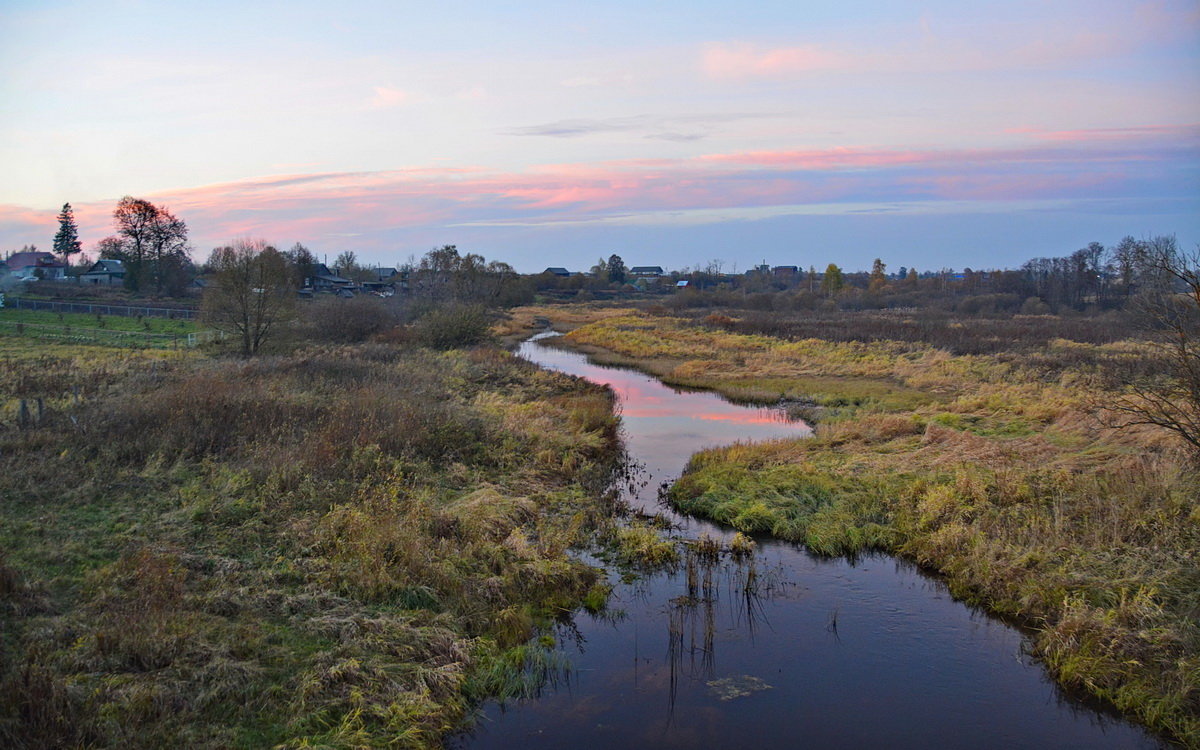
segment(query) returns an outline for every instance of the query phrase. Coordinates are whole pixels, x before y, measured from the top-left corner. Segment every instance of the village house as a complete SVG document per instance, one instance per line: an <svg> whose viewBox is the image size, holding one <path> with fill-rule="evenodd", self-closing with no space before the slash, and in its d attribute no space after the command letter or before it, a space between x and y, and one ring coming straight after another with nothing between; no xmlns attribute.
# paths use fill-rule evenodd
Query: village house
<svg viewBox="0 0 1200 750"><path fill-rule="evenodd" d="M124 281L126 270L121 260L103 259L98 261L86 272L79 276L80 284L103 285L121 285Z"/></svg>
<svg viewBox="0 0 1200 750"><path fill-rule="evenodd" d="M634 278L659 278L665 275L662 267L658 266L636 266L629 269L629 275Z"/></svg>
<svg viewBox="0 0 1200 750"><path fill-rule="evenodd" d="M19 279L28 281L40 279L45 280L64 280L66 276L67 265L56 259L52 253L35 251L33 252L23 251L12 254L7 260L8 274Z"/></svg>
<svg viewBox="0 0 1200 750"><path fill-rule="evenodd" d="M344 291L351 294L356 285L354 281L337 275L331 272L325 264L319 263L313 265L309 276L305 278L304 286L316 292L327 292L338 293Z"/></svg>
<svg viewBox="0 0 1200 750"><path fill-rule="evenodd" d="M548 267L541 273L545 274L549 274L560 277L568 277L572 274L565 268L561 267Z"/></svg>

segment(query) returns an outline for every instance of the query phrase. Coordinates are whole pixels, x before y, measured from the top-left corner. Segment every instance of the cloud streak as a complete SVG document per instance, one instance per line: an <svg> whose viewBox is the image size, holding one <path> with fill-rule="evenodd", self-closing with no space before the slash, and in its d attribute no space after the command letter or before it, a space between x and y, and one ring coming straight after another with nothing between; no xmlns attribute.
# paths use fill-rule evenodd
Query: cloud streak
<svg viewBox="0 0 1200 750"><path fill-rule="evenodd" d="M549 165L518 171L500 171L479 167L434 167L384 171L283 174L144 196L168 206L187 221L201 249L246 234L286 243L298 240L320 246L352 244L366 251L381 249L398 232L433 232L461 226L530 227L576 224L666 224L723 220L748 220L794 213L905 212L963 211L963 206L1087 200L1154 195L1168 198L1194 195L1200 128L1191 126L1015 134L1028 143L1007 148L946 150L847 148L730 152L675 159L652 159ZM52 237L55 212L0 206L0 230L10 237L36 230L36 236ZM76 205L85 241L90 245L109 233L110 202Z"/></svg>
<svg viewBox="0 0 1200 750"><path fill-rule="evenodd" d="M619 132L640 134L644 137L665 140L698 140L706 136L717 126L741 121L778 118L781 113L759 112L720 113L681 115L668 117L645 115L609 118L578 118L504 129L499 131L502 135L571 138Z"/></svg>

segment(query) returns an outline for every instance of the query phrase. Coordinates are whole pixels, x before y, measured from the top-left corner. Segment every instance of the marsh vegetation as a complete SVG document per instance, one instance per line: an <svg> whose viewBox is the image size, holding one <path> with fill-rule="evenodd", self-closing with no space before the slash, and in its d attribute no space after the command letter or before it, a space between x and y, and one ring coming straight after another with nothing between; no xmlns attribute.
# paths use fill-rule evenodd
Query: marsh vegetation
<svg viewBox="0 0 1200 750"><path fill-rule="evenodd" d="M1035 627L1034 649L1058 680L1106 699L1134 717L1191 745L1200 742L1200 505L1200 482L1186 443L1149 424L1113 429L1103 406L1124 396L1113 370L1152 367L1158 352L1153 342L1068 319L1005 317L994 321L873 312L800 320L781 314L772 322L758 313L696 316L608 310L570 333L566 341L606 361L634 366L677 386L711 388L741 401L795 405L818 424L813 438L727 446L699 453L668 495L675 507L754 533L772 534L826 555L852 555L877 550L898 554L944 576L954 595ZM998 333L1022 329L1047 331L1042 337ZM938 329L957 342L938 345Z"/></svg>
<svg viewBox="0 0 1200 750"><path fill-rule="evenodd" d="M473 700L529 692L545 666L532 636L537 628L586 604L603 607L604 589L596 571L565 554L610 514L601 497L615 458L615 422L606 390L536 368L494 347L444 352L382 344L313 347L243 362L206 356L79 347L6 348L0 360L5 425L0 437L2 663L0 743L10 747L89 746L430 746L463 721ZM19 396L42 399L47 411L41 423L19 430L10 419Z"/></svg>

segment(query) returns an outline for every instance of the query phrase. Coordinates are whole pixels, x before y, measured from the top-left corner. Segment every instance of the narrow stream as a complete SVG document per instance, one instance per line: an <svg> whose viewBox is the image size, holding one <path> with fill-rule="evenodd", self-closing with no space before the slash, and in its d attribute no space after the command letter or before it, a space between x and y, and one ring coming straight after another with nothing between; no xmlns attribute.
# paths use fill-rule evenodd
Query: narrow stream
<svg viewBox="0 0 1200 750"><path fill-rule="evenodd" d="M486 707L475 731L451 741L456 748L745 748L782 747L837 748L1153 748L1166 746L1150 733L1056 687L1038 664L1024 654L1020 631L952 599L942 584L904 562L880 554L855 561L819 558L790 543L760 539L758 553L751 562L725 561L706 570L691 597L683 568L623 583L610 572L614 590L607 615L580 614L554 634L571 671L533 700ZM782 419L778 411L735 405L710 392L678 392L641 373L590 364L583 355L529 341L518 352L535 363L611 386L620 398L625 442L631 457L645 466L649 482L627 498L634 508L667 514L692 538L704 533L726 540L733 534L728 528L671 512L658 504L657 486L678 476L693 452L716 445L807 434L807 426Z"/></svg>

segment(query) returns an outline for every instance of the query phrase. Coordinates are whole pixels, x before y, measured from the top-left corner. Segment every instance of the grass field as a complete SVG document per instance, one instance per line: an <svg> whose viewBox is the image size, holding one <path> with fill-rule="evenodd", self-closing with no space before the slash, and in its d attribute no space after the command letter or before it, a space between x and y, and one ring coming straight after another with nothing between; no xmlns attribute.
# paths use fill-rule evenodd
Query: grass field
<svg viewBox="0 0 1200 750"><path fill-rule="evenodd" d="M536 628L583 606L602 608L607 591L596 571L565 555L610 516L600 493L615 462L615 420L606 390L543 371L494 348L440 352L378 344L303 348L290 355L241 361L184 353L41 344L6 338L0 344L0 384L7 395L0 418L0 745L7 747L436 747L482 698L528 695L552 664L532 636ZM19 429L14 414L17 398L42 400L42 421Z"/></svg>
<svg viewBox="0 0 1200 750"><path fill-rule="evenodd" d="M194 321L162 318L109 316L2 308L0 312L0 336L8 343L13 339L32 339L50 342L145 348L176 348L190 344L188 336L201 330Z"/></svg>

